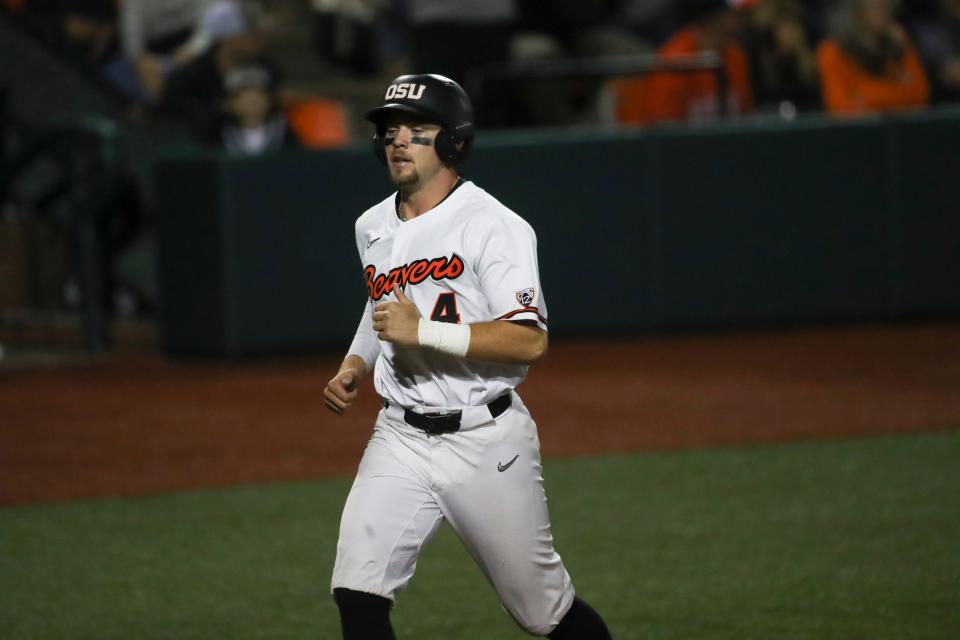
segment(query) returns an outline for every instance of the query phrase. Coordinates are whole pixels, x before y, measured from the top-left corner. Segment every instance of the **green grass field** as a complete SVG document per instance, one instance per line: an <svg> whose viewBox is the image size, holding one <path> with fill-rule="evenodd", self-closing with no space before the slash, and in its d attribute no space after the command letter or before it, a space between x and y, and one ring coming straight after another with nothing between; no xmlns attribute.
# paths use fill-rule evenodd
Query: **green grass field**
<svg viewBox="0 0 960 640"><path fill-rule="evenodd" d="M617 639L832 639L960 639L960 431L934 434L750 448L548 460L545 467L555 538L580 594L602 611ZM349 478L118 500L103 500L0 510L0 637L8 639L194 639L339 638L337 615L328 590L339 516ZM416 577L392 617L399 637L407 639L506 639L527 637L513 625L454 536L445 528L422 557Z"/></svg>

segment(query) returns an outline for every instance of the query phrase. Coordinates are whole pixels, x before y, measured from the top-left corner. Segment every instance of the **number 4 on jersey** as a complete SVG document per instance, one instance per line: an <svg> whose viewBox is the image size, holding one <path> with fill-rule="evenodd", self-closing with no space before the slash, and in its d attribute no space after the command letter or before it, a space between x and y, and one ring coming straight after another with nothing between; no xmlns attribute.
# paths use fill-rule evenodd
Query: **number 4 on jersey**
<svg viewBox="0 0 960 640"><path fill-rule="evenodd" d="M456 297L456 293L444 293L439 295L430 317L431 320L435 321L460 324L460 315L457 310Z"/></svg>

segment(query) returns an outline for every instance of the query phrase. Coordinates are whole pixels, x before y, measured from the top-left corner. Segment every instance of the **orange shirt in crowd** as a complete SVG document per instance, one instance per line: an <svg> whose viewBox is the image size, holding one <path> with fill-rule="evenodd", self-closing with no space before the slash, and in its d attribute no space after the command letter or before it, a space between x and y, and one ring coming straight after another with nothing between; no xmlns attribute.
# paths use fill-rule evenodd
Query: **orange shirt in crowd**
<svg viewBox="0 0 960 640"><path fill-rule="evenodd" d="M715 118L719 113L717 79L713 70L684 73L653 73L641 79L622 79L613 82L612 89L617 99L617 115L619 122L627 124L643 124L654 121L705 120ZM732 44L725 47L721 54L727 74L728 114L743 114L753 109L753 99L747 57L738 45ZM658 57L665 59L702 53L696 27L688 27L678 32L659 49Z"/></svg>
<svg viewBox="0 0 960 640"><path fill-rule="evenodd" d="M927 103L929 95L929 86L922 66L916 51L909 42L905 42L904 53L901 60L890 62L884 74L880 76L868 73L852 58L846 54L835 40L827 39L821 43L817 50L817 62L822 84L825 109L832 114L856 115L877 111L898 110L921 107Z"/></svg>

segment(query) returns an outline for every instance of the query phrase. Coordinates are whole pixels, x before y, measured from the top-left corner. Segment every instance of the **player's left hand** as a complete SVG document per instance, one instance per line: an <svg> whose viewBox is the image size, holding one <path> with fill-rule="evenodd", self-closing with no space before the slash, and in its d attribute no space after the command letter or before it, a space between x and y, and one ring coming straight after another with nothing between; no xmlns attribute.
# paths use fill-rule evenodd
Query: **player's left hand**
<svg viewBox="0 0 960 640"><path fill-rule="evenodd" d="M373 315L373 326L380 340L388 341L401 346L417 346L419 342L418 333L420 314L413 302L406 297L400 287L395 287L394 291L397 301L380 302L375 308Z"/></svg>

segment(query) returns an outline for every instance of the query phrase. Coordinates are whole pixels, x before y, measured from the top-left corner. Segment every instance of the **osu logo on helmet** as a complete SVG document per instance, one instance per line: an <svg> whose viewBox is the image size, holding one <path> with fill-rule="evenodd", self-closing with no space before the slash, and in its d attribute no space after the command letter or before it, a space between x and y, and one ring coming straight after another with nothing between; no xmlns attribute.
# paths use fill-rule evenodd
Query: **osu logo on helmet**
<svg viewBox="0 0 960 640"><path fill-rule="evenodd" d="M384 100L395 99L401 99L420 100L427 85L410 83L403 83L391 85L387 89Z"/></svg>

